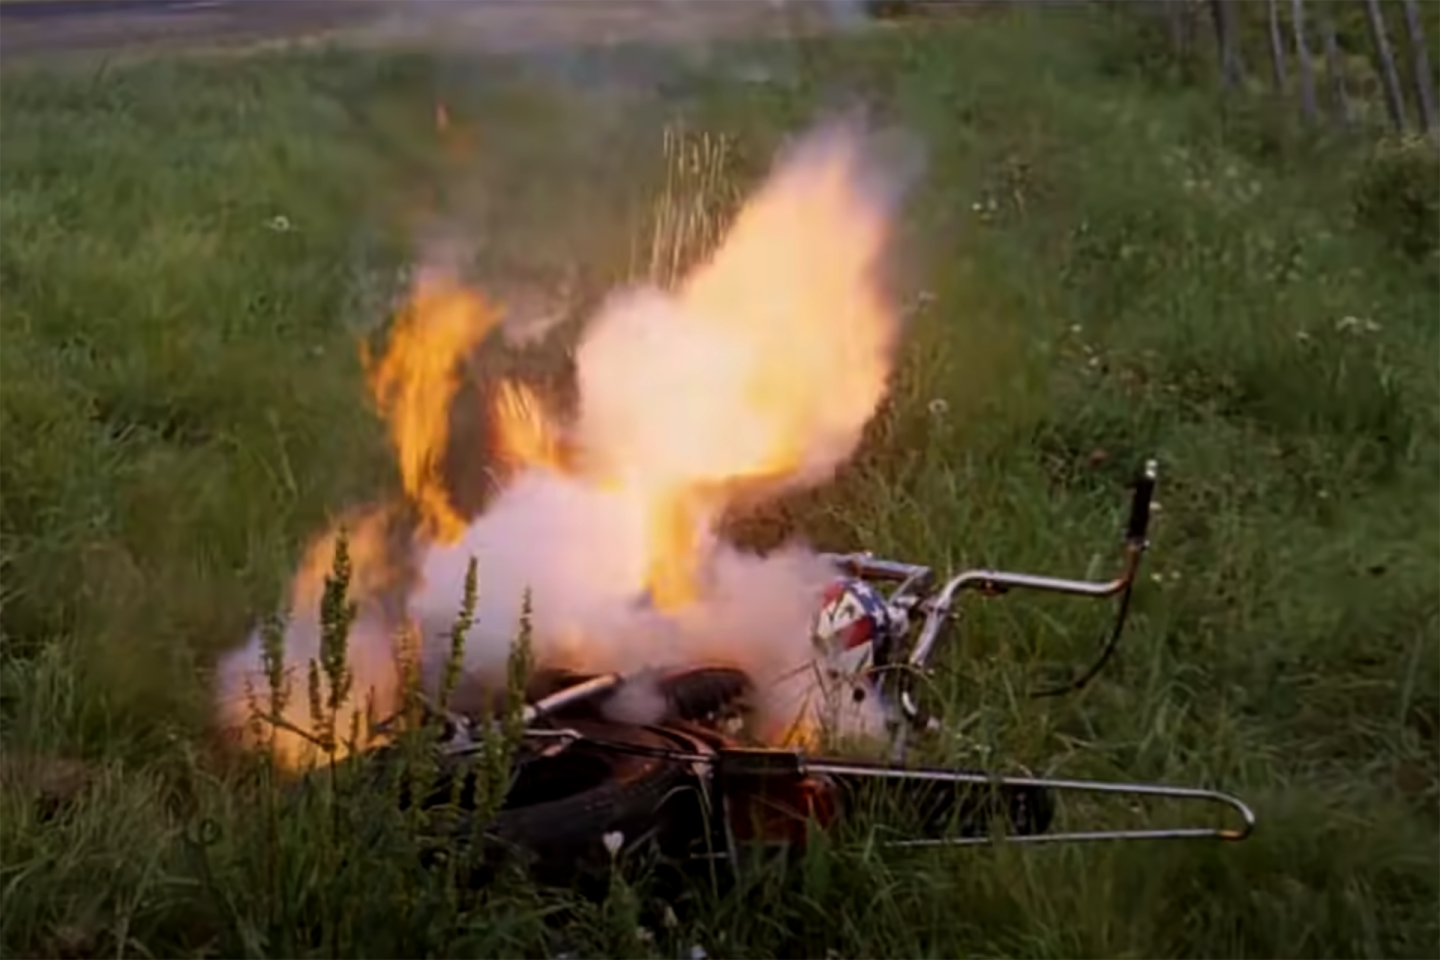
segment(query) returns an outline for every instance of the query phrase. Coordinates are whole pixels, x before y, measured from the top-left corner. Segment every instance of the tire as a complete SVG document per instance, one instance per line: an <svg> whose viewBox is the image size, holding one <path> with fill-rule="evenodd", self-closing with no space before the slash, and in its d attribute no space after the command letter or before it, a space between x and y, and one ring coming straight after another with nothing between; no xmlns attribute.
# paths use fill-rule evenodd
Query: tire
<svg viewBox="0 0 1440 960"><path fill-rule="evenodd" d="M512 781L502 807L482 828L474 819L476 772L465 758L453 758L442 768L443 780L424 803L442 803L454 796L471 809L452 820L444 833L459 847L478 836L486 841L478 859L485 862L496 849L529 859L532 872L545 881L564 882L587 863L605 863L612 852L605 849L605 836L618 833L626 850L656 841L661 849L680 848L706 828L695 799L703 788L690 765L662 756L664 750L694 751L692 742L663 732L664 723L704 723L738 702L751 688L747 675L731 668L705 667L674 671L660 676L659 687L666 709L655 728L603 720L603 701L582 704L551 719L585 737L633 748L633 753L580 739L553 757L538 756L520 760L512 769ZM556 673L545 680L545 686L556 690L586 677Z"/></svg>
<svg viewBox="0 0 1440 960"><path fill-rule="evenodd" d="M659 755L627 753L598 746L574 744L557 758L534 761L541 764L573 766L578 761L597 761L609 768L600 782L557 799L515 804L508 802L488 823L483 833L508 848L535 856L540 861L573 861L600 854L607 834L620 834L620 842L627 847L645 839L664 827L663 808L671 797L688 786L698 786L689 767ZM676 748L675 743L657 732L643 728L614 726L581 730L584 734L634 747L662 751ZM523 790L524 772L517 779L516 789Z"/></svg>
<svg viewBox="0 0 1440 960"><path fill-rule="evenodd" d="M741 701L751 690L750 680L744 672L735 668L706 666L663 671L655 680L664 705L663 713L652 721L658 724L680 721L701 723ZM530 699L539 699L589 679L592 675L564 670L548 670L536 677L527 692ZM599 696L564 710L562 716L600 720L604 717L604 706L612 694Z"/></svg>
<svg viewBox="0 0 1440 960"><path fill-rule="evenodd" d="M685 765L660 756L623 752L581 742L566 748L573 758L595 756L609 761L609 775L595 785L554 800L512 804L516 789L486 831L514 846L531 849L559 849L581 847L617 830L628 839L651 831L650 821L677 790L693 783L694 773ZM674 671L661 676L658 686L667 708L659 723L706 721L740 700L751 689L748 677L740 670L722 667L703 667ZM651 728L603 724L581 726L580 733L648 750L674 750L678 744Z"/></svg>
<svg viewBox="0 0 1440 960"><path fill-rule="evenodd" d="M670 715L666 720L673 721L703 722L739 702L751 691L750 679L743 671L725 667L706 667L679 671L665 676L661 681L660 687Z"/></svg>

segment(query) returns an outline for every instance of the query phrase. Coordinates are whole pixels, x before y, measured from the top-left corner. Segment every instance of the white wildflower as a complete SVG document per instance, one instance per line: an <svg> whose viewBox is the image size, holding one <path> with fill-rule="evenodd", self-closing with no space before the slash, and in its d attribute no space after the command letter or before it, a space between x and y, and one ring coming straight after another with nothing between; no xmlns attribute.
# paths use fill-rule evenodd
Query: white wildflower
<svg viewBox="0 0 1440 960"><path fill-rule="evenodd" d="M1363 318L1347 315L1336 322L1335 329L1340 332L1350 332L1361 334L1376 333L1381 329L1381 325L1372 319L1368 318Z"/></svg>

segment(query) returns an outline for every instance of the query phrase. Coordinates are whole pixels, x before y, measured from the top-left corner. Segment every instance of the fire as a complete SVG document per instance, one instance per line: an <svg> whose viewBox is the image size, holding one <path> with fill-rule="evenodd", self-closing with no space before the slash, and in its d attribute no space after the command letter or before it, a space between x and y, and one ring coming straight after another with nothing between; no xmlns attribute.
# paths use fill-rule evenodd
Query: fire
<svg viewBox="0 0 1440 960"><path fill-rule="evenodd" d="M543 406L533 391L522 383L510 380L499 382L492 412L492 421L495 431L493 455L510 469L535 469L564 470L568 468L557 430L546 414Z"/></svg>
<svg viewBox="0 0 1440 960"><path fill-rule="evenodd" d="M474 130L466 125L462 120L457 120L447 103L438 99L434 104L434 128L441 142L443 155L451 162L460 162L471 158L476 151L476 135Z"/></svg>
<svg viewBox="0 0 1440 960"><path fill-rule="evenodd" d="M695 531L711 527L726 506L742 496L753 499L826 481L853 452L863 428L885 392L898 332L896 317L880 290L876 270L891 235L887 204L864 191L865 146L841 129L825 131L800 145L742 210L718 250L670 295L643 290L600 316L577 354L582 408L577 429L580 443L649 502L651 592L658 606L673 608L698 596Z"/></svg>
<svg viewBox="0 0 1440 960"><path fill-rule="evenodd" d="M385 355L377 362L365 355L370 389L389 426L405 492L418 509L429 534L443 542L452 542L463 532L466 523L453 506L440 469L448 440L451 405L460 383L459 368L462 360L495 327L499 315L479 295L446 278L429 275L421 277L412 301L393 328Z"/></svg>
<svg viewBox="0 0 1440 960"><path fill-rule="evenodd" d="M399 660L406 637L388 607L389 600L404 589L402 572L392 560L391 529L395 513L381 506L353 512L307 548L291 586L289 599L290 619L286 625L283 675L278 688L279 703L262 666L263 636L258 630L247 645L222 664L222 720L248 747L271 746L279 763L292 770L324 758L319 735L333 724L337 760L347 754L352 730L365 734L372 719L392 714L399 704ZM309 695L309 664L321 658L321 606L327 578L332 570L337 541L343 529L353 572L349 592L359 607L346 665L349 693L333 712L322 706L318 715ZM257 713L269 719L275 706L279 706L279 723L257 722ZM326 701L329 679L322 679L321 702Z"/></svg>
<svg viewBox="0 0 1440 960"><path fill-rule="evenodd" d="M701 553L697 534L704 511L690 490L670 490L645 498L649 536L647 541L648 561L646 565L645 591L656 608L662 611L675 611L696 602L701 593L700 574Z"/></svg>
<svg viewBox="0 0 1440 960"><path fill-rule="evenodd" d="M538 661L596 670L628 670L668 662L729 662L774 688L766 707L773 739L816 728L810 625L831 570L799 544L765 558L747 554L720 540L717 524L727 509L824 483L854 453L866 424L884 397L900 336L900 321L879 276L906 176L880 164L864 131L845 123L813 130L785 152L769 178L743 207L713 253L670 290L644 285L615 294L590 321L575 352L577 408L561 420L530 389L515 380L495 384L490 411L492 456L505 467L500 492L482 515L467 522L453 506L441 473L462 360L496 326L497 314L478 294L446 278L425 277L395 327L383 358L368 364L371 390L388 423L407 496L424 520L414 548L418 576L405 599L404 616L427 642L449 631L470 559L478 568L479 608L465 648L465 671L482 679L502 669L527 596L533 606L532 641ZM229 677L255 660L249 647L232 659ZM376 647L351 654L365 664L381 660ZM450 125L441 106L436 125Z"/></svg>

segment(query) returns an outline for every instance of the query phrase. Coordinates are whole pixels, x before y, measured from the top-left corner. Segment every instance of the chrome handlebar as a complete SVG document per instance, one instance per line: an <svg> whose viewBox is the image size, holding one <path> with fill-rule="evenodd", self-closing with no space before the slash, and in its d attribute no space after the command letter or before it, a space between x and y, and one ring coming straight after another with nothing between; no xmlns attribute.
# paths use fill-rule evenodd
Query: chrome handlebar
<svg viewBox="0 0 1440 960"><path fill-rule="evenodd" d="M987 596L998 596L1016 588L1098 599L1112 598L1128 593L1134 584L1148 541L1148 531L1155 487L1158 481L1158 462L1148 459L1135 482L1122 545L1124 560L1120 574L1107 581L1080 580L989 569L974 569L961 572L935 591L928 590L934 579L934 570L925 566L878 558L868 552L824 555L827 560L849 575L873 582L898 584L890 595L890 603L909 612L920 612L924 619L905 663L912 673L927 669L946 623L951 620L958 595L965 590L977 590ZM920 713L908 689L902 687L900 704L911 720L918 720ZM1123 626L1126 610L1123 604L1115 626L1115 639Z"/></svg>

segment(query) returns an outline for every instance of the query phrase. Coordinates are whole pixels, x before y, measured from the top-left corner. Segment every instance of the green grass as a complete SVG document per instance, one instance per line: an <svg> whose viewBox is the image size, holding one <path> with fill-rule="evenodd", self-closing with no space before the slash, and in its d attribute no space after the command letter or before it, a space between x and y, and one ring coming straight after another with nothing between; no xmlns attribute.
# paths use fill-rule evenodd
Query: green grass
<svg viewBox="0 0 1440 960"><path fill-rule="evenodd" d="M0 87L0 317L0 586L3 605L0 943L6 956L688 956L834 956L1431 957L1438 948L1437 733L1440 729L1440 435L1433 251L1406 258L1354 210L1370 148L1306 134L1266 139L1254 111L1223 109L1209 90L1143 82L1118 66L1115 22L1051 13L808 45L795 86L742 85L684 74L664 102L608 110L572 102L497 65L442 93L475 132L476 151L459 165L442 157L430 124L438 80L423 58L309 52L218 63L151 63L91 76L16 75ZM395 491L383 430L366 404L356 343L385 321L419 216L439 203L475 230L475 273L507 299L564 288L577 309L631 270L662 169L659 134L666 122L736 138L734 176L741 187L838 86L862 90L928 139L930 169L907 222L908 278L934 295L916 324L893 395L858 459L832 487L751 520L754 538L800 528L826 547L870 549L951 569L981 563L1075 575L1110 559L1127 471L1151 453L1165 464L1150 568L1119 661L1082 697L1033 703L1018 694L1043 663L1080 663L1091 651L1104 611L1018 598L976 609L939 679L958 727L953 759L1000 758L1057 774L1208 783L1252 800L1262 826L1244 845L1164 844L886 856L861 846L815 852L790 870L760 869L730 893L689 890L672 929L647 913L654 890L618 882L599 905L509 882L462 902L417 866L377 810L299 810L277 818L254 780L211 759L205 671L277 598L300 548L338 510ZM51 821L40 819L37 766L78 760L90 785Z"/></svg>

